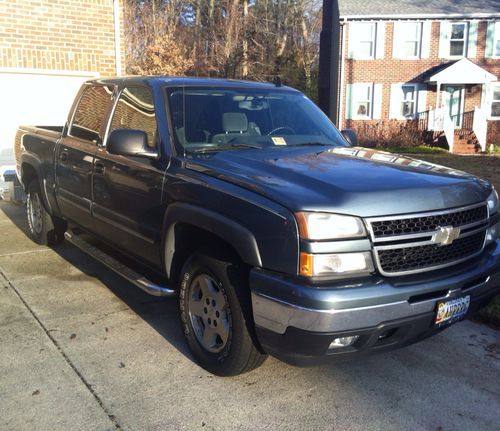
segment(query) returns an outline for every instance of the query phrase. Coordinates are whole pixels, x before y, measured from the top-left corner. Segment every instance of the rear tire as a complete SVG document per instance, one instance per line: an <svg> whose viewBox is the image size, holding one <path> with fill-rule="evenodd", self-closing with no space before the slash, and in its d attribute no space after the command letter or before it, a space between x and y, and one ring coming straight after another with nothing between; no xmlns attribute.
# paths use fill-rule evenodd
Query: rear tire
<svg viewBox="0 0 500 431"><path fill-rule="evenodd" d="M56 217L52 217L47 211L44 204L37 179L33 179L28 186L27 191L26 209L29 235L36 243L43 245L53 245L64 241L64 233L66 229L66 224L63 220Z"/></svg>
<svg viewBox="0 0 500 431"><path fill-rule="evenodd" d="M180 281L179 303L182 328L191 351L199 364L208 371L219 376L233 376L253 370L262 364L267 356L260 351L254 334L249 292L247 284L247 272L239 265L225 258L210 257L205 254L197 253L190 257L182 269Z"/></svg>

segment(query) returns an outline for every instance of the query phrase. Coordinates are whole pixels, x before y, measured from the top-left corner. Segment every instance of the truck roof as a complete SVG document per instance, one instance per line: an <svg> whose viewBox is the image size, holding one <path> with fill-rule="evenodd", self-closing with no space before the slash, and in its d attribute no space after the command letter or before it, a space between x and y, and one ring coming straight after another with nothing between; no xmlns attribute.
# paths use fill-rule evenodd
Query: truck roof
<svg viewBox="0 0 500 431"><path fill-rule="evenodd" d="M86 82L93 83L91 82L117 85L148 84L164 84L168 86L212 86L217 85L225 87L240 87L260 89L279 89L299 91L293 88L269 82L260 82L244 80L222 79L216 78L159 76L131 76L110 78L90 80Z"/></svg>

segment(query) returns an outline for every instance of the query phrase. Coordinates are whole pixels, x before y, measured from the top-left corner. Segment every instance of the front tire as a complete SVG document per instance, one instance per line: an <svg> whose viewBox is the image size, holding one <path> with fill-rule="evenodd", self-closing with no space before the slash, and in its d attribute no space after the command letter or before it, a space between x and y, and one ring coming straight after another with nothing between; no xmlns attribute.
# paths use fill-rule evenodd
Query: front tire
<svg viewBox="0 0 500 431"><path fill-rule="evenodd" d="M179 297L180 316L182 328L191 351L198 362L204 369L218 376L233 376L247 372L261 365L267 356L259 350L253 331L253 324L245 271L242 266L231 262L227 259L211 257L198 253L189 258L182 270Z"/></svg>
<svg viewBox="0 0 500 431"><path fill-rule="evenodd" d="M39 186L38 182L35 178L28 186L27 191L26 208L29 236L37 243L43 245L53 245L60 242L64 239L64 233L66 229L66 225L63 220L53 217L49 214L45 208Z"/></svg>

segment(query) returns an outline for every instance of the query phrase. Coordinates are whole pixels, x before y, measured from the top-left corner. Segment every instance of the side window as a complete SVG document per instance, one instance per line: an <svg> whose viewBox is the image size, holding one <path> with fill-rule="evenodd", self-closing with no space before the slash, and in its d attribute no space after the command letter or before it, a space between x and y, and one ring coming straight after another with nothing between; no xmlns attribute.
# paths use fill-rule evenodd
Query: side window
<svg viewBox="0 0 500 431"><path fill-rule="evenodd" d="M90 86L85 89L76 109L75 113L69 134L72 136L89 141L97 141L102 124L108 111L112 96L113 90L112 86L95 85L97 86Z"/></svg>
<svg viewBox="0 0 500 431"><path fill-rule="evenodd" d="M135 129L145 131L148 137L148 146L152 148L156 148L156 134L157 126L155 116L153 97L151 91L145 87L128 87L121 93L114 112L109 132L120 128Z"/></svg>

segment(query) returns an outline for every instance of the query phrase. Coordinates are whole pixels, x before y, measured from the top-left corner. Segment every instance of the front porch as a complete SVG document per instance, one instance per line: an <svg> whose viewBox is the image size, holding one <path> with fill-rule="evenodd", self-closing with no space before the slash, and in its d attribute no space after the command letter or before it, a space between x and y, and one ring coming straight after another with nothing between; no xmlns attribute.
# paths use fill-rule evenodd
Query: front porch
<svg viewBox="0 0 500 431"><path fill-rule="evenodd" d="M446 65L429 77L426 82L431 93L435 91L435 107L417 114L417 122L418 128L423 134L425 142L432 145L447 146L451 153L471 154L487 151L488 114L484 102L483 90L485 84L496 81L497 77L465 58L450 65Z"/></svg>
<svg viewBox="0 0 500 431"><path fill-rule="evenodd" d="M483 153L488 150L487 134L488 128L487 116L484 110L476 106L473 110L461 113L451 117L444 108L433 109L418 113L417 123L426 144L443 147L447 145L450 152L461 154L468 154Z"/></svg>

